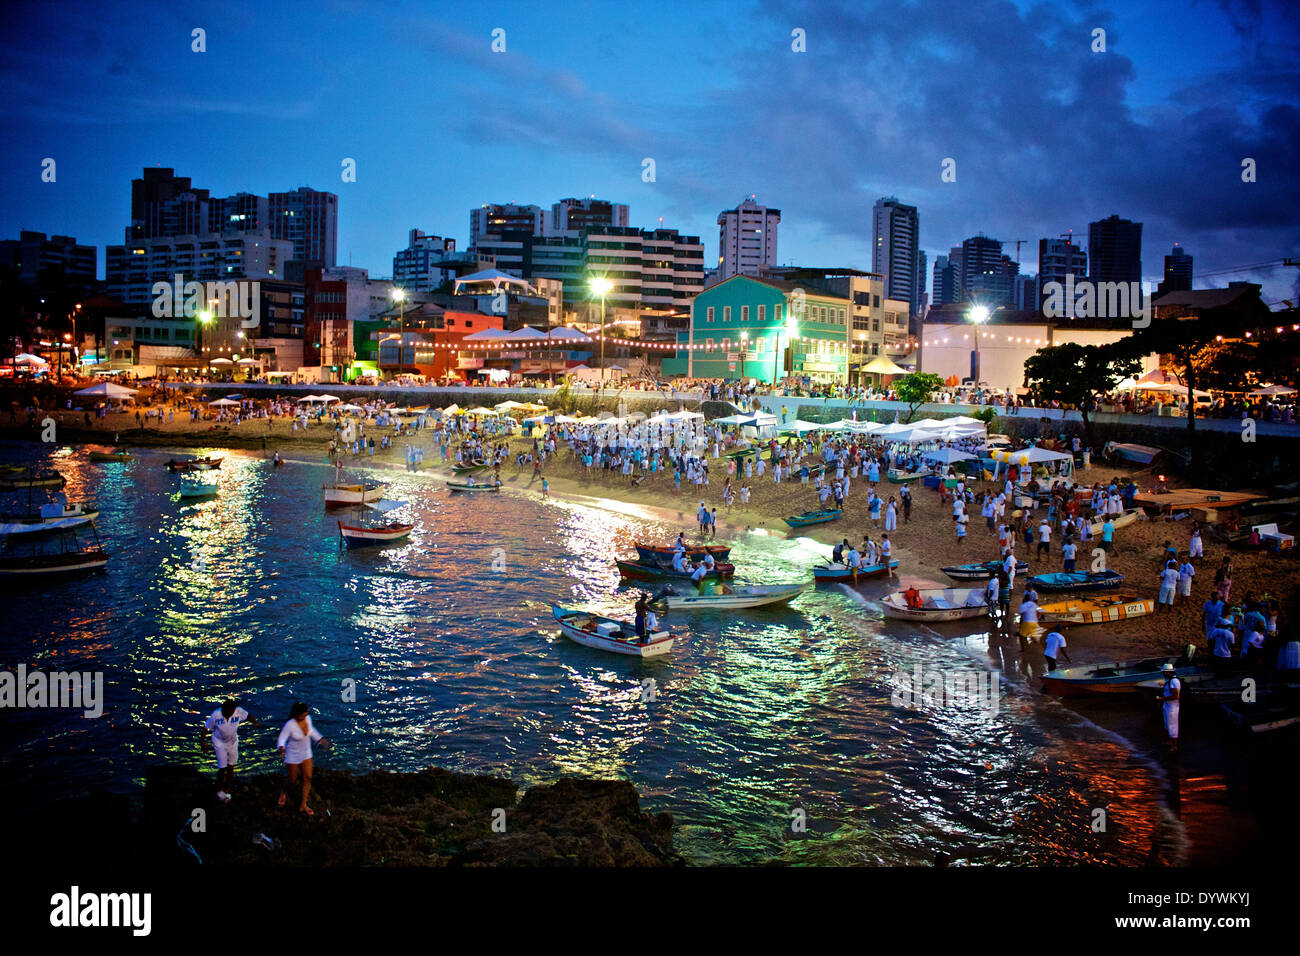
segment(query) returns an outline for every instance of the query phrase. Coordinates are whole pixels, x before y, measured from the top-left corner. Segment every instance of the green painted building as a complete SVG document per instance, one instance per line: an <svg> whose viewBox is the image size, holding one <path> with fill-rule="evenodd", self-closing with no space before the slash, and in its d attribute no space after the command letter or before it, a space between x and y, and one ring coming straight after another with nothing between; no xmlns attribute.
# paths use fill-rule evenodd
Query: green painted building
<svg viewBox="0 0 1300 956"><path fill-rule="evenodd" d="M678 349L674 357L663 361L663 374L667 377L683 375L695 378L752 379L770 383L788 377L818 382L847 381L851 300L791 282L736 275L699 293L693 300L689 330L677 334Z"/></svg>

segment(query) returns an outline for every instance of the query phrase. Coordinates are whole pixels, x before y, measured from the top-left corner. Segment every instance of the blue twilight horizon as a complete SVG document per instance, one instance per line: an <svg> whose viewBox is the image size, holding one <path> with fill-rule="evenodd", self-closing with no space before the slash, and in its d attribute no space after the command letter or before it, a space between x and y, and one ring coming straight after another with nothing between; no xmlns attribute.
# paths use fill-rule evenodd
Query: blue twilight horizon
<svg viewBox="0 0 1300 956"><path fill-rule="evenodd" d="M1236 278L1262 282L1269 303L1300 295L1300 271L1283 267L1225 272L1298 253L1300 73L1293 56L1300 29L1285 3L1265 0L1056 4L1001 0L874 2L364 4L12 3L2 10L5 152L0 159L0 238L31 228L101 246L118 243L129 220L130 182L146 166L166 166L216 195L313 187L339 194L338 260L386 276L411 227L468 243L468 210L487 201L550 204L566 196L596 196L629 205L632 225L672 227L703 238L707 263L717 260L717 214L750 194L781 211L780 262L871 268L871 208L889 194L919 208L922 247L931 260L977 232L1002 240L1009 255L1020 238L1022 272L1037 272L1037 240L1072 230L1086 244L1088 222L1114 213L1143 222L1143 277L1158 282L1166 252L1177 241L1195 256L1198 289ZM57 182L40 182L44 158L57 161ZM191 52L192 29L206 30L206 53ZM343 159L356 159L356 182L339 178ZM957 182L941 182L941 163L956 160ZM1241 181L1246 157L1257 163L1257 182ZM792 51L793 30L804 30L806 53ZM641 179L645 158L655 160L655 182ZM491 50L496 29L505 30L505 53ZM1096 29L1105 30L1106 52L1093 52Z"/></svg>

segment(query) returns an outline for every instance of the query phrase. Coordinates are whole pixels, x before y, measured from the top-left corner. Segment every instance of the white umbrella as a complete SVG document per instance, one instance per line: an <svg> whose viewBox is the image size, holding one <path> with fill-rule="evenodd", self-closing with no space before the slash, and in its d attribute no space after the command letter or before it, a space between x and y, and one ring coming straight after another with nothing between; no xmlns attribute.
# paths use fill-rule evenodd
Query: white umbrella
<svg viewBox="0 0 1300 956"><path fill-rule="evenodd" d="M210 364L215 365L234 365L233 361L230 359L220 357L211 360Z"/></svg>
<svg viewBox="0 0 1300 956"><path fill-rule="evenodd" d="M319 401L328 403L331 402L337 402L342 400L338 397L326 394L323 394L315 397Z"/></svg>
<svg viewBox="0 0 1300 956"><path fill-rule="evenodd" d="M209 406L227 407L238 406L239 403L223 397L208 403Z"/></svg>
<svg viewBox="0 0 1300 956"><path fill-rule="evenodd" d="M12 364L19 365L49 365L48 361L41 357L30 353L21 353L12 359Z"/></svg>
<svg viewBox="0 0 1300 956"><path fill-rule="evenodd" d="M299 398L296 402L300 403L306 403L310 404L321 400L316 395L307 395Z"/></svg>
<svg viewBox="0 0 1300 956"><path fill-rule="evenodd" d="M1296 394L1297 390L1289 387L1278 385L1269 385L1246 393L1250 397L1258 396L1267 397Z"/></svg>

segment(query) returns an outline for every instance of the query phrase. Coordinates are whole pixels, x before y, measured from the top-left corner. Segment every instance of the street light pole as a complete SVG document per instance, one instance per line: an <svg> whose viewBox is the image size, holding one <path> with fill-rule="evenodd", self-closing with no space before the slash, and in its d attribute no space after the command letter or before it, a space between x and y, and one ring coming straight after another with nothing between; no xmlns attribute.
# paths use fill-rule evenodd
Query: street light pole
<svg viewBox="0 0 1300 956"><path fill-rule="evenodd" d="M591 289L600 295L601 309L600 354L599 362L600 380L598 395L603 391L605 372L605 338L606 306L605 299L606 295L612 288L612 283L607 277L596 277L590 280Z"/></svg>

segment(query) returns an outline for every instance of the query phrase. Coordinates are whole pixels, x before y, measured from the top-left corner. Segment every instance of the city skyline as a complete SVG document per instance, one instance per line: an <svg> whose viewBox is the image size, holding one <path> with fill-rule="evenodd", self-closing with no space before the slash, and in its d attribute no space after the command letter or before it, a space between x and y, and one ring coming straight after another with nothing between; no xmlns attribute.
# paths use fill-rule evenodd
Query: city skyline
<svg viewBox="0 0 1300 956"><path fill-rule="evenodd" d="M1163 253L1176 243L1195 251L1198 288L1238 279L1263 282L1267 302L1295 296L1294 269L1224 271L1288 256L1300 234L1285 212L1296 207L1297 187L1287 165L1297 137L1297 71L1284 57L1296 30L1280 4L1197 4L1196 19L1179 38L1166 35L1156 3L1066 15L1020 4L995 19L981 2L930 17L921 3L883 32L868 29L876 6L756 4L742 7L703 6L688 31L671 17L589 7L586 32L574 35L527 5L496 5L468 15L427 16L411 5L351 18L346 32L293 3L265 16L256 35L240 18L216 17L206 26L159 4L147 38L87 8L9 10L15 45L2 69L15 94L4 108L17 147L5 156L0 233L15 238L22 228L69 236L100 249L117 242L130 214L130 182L146 166L170 167L217 195L311 187L339 195L338 262L385 276L411 228L453 238L466 247L465 211L490 201L549 204L563 197L593 195L630 206L630 225L702 236L706 263L717 262L716 217L750 193L782 211L780 264L871 266L871 207L891 194L919 210L921 250L932 260L979 232L1021 249L1021 272L1035 273L1034 244L1114 214L1143 223L1143 280L1159 283ZM892 66L869 84L850 71L863 52ZM679 54L670 76L646 67L645 58L668 48ZM191 52L194 26L205 28L206 53ZM39 179L46 157L58 163L55 183ZM1257 162L1256 182L1242 182L1242 159ZM756 127L773 148L754 151L749 138ZM745 72L732 62L735 52L765 69ZM1106 52L1092 52L1094 29L1106 30ZM940 179L944 159L955 159L956 182ZM356 161L356 182L339 178L345 159ZM793 30L803 30L807 53L793 52ZM504 29L505 52L492 52L494 29ZM972 107L963 91L972 85L986 94ZM285 62L313 66L302 80Z"/></svg>

